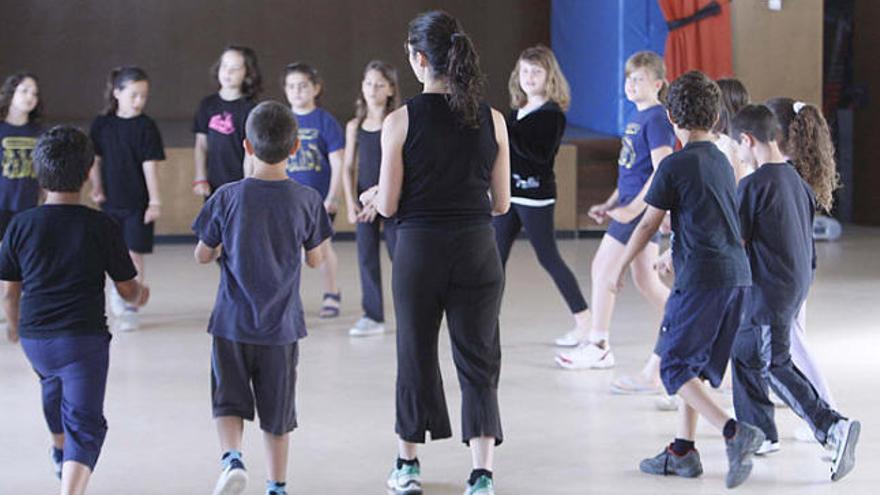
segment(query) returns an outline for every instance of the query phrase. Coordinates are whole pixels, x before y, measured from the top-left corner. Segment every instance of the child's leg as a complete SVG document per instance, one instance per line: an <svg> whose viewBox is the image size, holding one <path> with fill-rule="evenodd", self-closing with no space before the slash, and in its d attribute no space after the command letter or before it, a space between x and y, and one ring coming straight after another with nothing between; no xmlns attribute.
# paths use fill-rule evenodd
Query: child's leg
<svg viewBox="0 0 880 495"><path fill-rule="evenodd" d="M265 447L268 469L269 479L275 482L282 483L286 483L286 477L288 461L289 443L290 434L277 435L267 432L263 432L264 443Z"/></svg>
<svg viewBox="0 0 880 495"><path fill-rule="evenodd" d="M774 418L775 408L769 397L769 387L765 377L766 365L770 357L762 358L761 352L766 346L761 346L760 329L754 327L740 329L736 336L731 358L731 368L733 384L733 400L737 419L759 427L765 434L768 440L773 443L778 442L779 437Z"/></svg>
<svg viewBox="0 0 880 495"><path fill-rule="evenodd" d="M222 452L227 452L231 450L241 451L242 438L243 434L243 418L235 416L221 416L215 418L215 422Z"/></svg>
<svg viewBox="0 0 880 495"><path fill-rule="evenodd" d="M495 438L491 437L478 437L470 439L469 443L472 456L472 463L473 469L480 469L489 471L493 470L495 443Z"/></svg>
<svg viewBox="0 0 880 495"><path fill-rule="evenodd" d="M79 495L84 494L92 472L88 466L75 461L67 461L63 463L62 472L62 484L61 491L62 495Z"/></svg>
<svg viewBox="0 0 880 495"><path fill-rule="evenodd" d="M670 292L669 288L662 282L656 270L653 268L659 256L659 247L657 243L649 242L647 246L635 257L631 265L631 273L635 286L639 291L657 311L658 313L662 313Z"/></svg>
<svg viewBox="0 0 880 495"><path fill-rule="evenodd" d="M381 274L380 251L379 247L380 243L380 222L378 218L370 223L357 223L356 228L356 241L362 297L362 307L365 316L377 322L384 322L384 313Z"/></svg>
<svg viewBox="0 0 880 495"><path fill-rule="evenodd" d="M610 291L611 284L609 272L612 263L622 255L625 247L621 242L607 234L602 237L599 247L593 259L591 270L592 277L592 291L591 304L592 316L591 341L597 341L608 340L611 320L616 299L615 294Z"/></svg>
<svg viewBox="0 0 880 495"><path fill-rule="evenodd" d="M496 244L502 264L505 267L514 241L521 230L522 224L515 205L511 205L510 209L506 214L493 217L492 220L495 236Z"/></svg>
<svg viewBox="0 0 880 495"><path fill-rule="evenodd" d="M576 320L577 329L587 332L590 319L587 305L575 276L562 258L555 239L554 216L554 204L542 207L532 207L515 205L514 207L521 218L529 239L534 249L540 264L550 275Z"/></svg>
<svg viewBox="0 0 880 495"><path fill-rule="evenodd" d="M703 383L696 377L689 380L678 389L677 394L689 407L694 409L714 426L720 430L724 430L724 427L731 418L712 398Z"/></svg>
<svg viewBox="0 0 880 495"><path fill-rule="evenodd" d="M676 437L683 440L695 441L696 429L699 416L697 410L686 404L682 404L679 408L679 422Z"/></svg>
<svg viewBox="0 0 880 495"><path fill-rule="evenodd" d="M143 284L145 277L145 272L144 255L133 251L129 251L129 254L135 267L137 271L137 281Z"/></svg>
<svg viewBox="0 0 880 495"><path fill-rule="evenodd" d="M790 339L791 345L790 351L792 360L797 369L801 371L813 386L821 398L832 408L836 408L836 404L831 393L830 388L814 357L807 346L805 326L806 307L806 302L804 302L792 323Z"/></svg>
<svg viewBox="0 0 880 495"><path fill-rule="evenodd" d="M331 293L335 294L339 292L337 284L337 279L338 259L332 244L332 242L328 242L326 253L325 252L326 258L320 267L325 293Z"/></svg>

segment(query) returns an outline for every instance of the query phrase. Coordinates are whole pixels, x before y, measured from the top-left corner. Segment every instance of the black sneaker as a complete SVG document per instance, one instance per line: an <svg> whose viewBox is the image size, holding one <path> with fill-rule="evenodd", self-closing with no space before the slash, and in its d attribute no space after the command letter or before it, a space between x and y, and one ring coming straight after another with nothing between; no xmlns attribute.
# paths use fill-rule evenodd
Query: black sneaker
<svg viewBox="0 0 880 495"><path fill-rule="evenodd" d="M674 453L668 446L660 453L654 457L642 460L639 467L642 472L655 475L672 475L690 478L694 478L699 476L703 473L703 469L698 451L694 449L681 456Z"/></svg>

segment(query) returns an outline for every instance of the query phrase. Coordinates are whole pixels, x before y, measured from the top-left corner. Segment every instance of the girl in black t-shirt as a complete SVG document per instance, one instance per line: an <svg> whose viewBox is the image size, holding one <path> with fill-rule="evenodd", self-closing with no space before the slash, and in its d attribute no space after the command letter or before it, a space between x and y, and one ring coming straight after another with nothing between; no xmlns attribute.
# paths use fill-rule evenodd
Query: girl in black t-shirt
<svg viewBox="0 0 880 495"><path fill-rule="evenodd" d="M223 184L239 180L245 176L245 157L242 143L244 139L246 119L262 89L262 79L255 52L249 47L232 45L227 47L212 68L213 78L219 86L219 91L202 99L195 115L192 131L195 135L194 157L195 171L192 189L197 196L208 197Z"/></svg>
<svg viewBox="0 0 880 495"><path fill-rule="evenodd" d="M378 182L381 153L380 143L382 123L385 117L399 106L400 100L396 68L384 62L375 59L367 64L356 105L356 116L347 123L345 141L343 183L346 201L348 221L357 225L356 236L362 293L362 308L365 315L348 331L351 336L368 336L385 332L380 255L380 226L384 226L384 231L389 257L393 258L395 235L394 221L388 221L379 215L374 207L361 205L355 197ZM353 181L353 169L357 169L356 175Z"/></svg>
<svg viewBox="0 0 880 495"><path fill-rule="evenodd" d="M157 167L165 158L161 136L155 122L143 112L149 93L149 80L146 72L135 66L115 68L109 75L106 93L107 106L103 115L98 116L92 123L90 133L95 149L95 161L90 174L92 199L106 213L119 223L131 257L138 271L138 281L142 283L145 275L144 255L153 252L154 223L161 214L161 205ZM125 304L115 291L111 298L111 310L117 317L117 330L127 331L137 329L137 307Z"/></svg>

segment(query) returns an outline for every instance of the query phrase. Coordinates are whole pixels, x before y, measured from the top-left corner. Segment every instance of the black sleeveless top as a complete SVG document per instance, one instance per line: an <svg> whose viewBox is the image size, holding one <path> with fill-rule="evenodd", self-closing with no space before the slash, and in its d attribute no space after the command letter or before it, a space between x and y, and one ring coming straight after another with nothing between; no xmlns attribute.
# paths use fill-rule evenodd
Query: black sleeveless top
<svg viewBox="0 0 880 495"><path fill-rule="evenodd" d="M357 132L358 167L357 182L358 195L373 186L378 184L379 178L381 158L381 130L373 131L368 131L364 130L359 126Z"/></svg>
<svg viewBox="0 0 880 495"><path fill-rule="evenodd" d="M478 110L479 128L469 128L461 125L449 105L446 94L423 93L408 100L407 105L409 121L407 135L403 148L403 184L397 215L401 224L431 225L449 223L488 223L491 219L491 206L488 194L490 187L492 171L498 150L491 110L487 104L481 103Z"/></svg>

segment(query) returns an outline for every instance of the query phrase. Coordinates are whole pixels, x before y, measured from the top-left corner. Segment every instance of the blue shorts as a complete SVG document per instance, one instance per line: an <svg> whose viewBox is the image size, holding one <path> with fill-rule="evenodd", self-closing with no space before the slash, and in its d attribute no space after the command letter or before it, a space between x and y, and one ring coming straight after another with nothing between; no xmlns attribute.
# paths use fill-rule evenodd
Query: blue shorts
<svg viewBox="0 0 880 495"><path fill-rule="evenodd" d="M621 223L614 220L611 220L605 234L610 236L624 245L628 243L632 234L644 215L644 211L640 215L628 223ZM650 240L651 242L658 243L660 242L660 237L659 233L655 233Z"/></svg>
<svg viewBox="0 0 880 495"><path fill-rule="evenodd" d="M683 384L695 377L708 380L713 387L719 387L729 360L733 343L747 308L748 287L725 287L709 289L675 289L668 298L660 334L654 351L661 358L660 371L661 379L668 394L674 395Z"/></svg>

